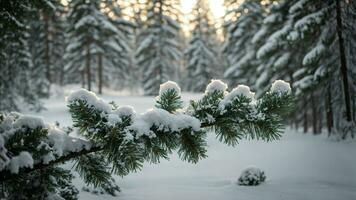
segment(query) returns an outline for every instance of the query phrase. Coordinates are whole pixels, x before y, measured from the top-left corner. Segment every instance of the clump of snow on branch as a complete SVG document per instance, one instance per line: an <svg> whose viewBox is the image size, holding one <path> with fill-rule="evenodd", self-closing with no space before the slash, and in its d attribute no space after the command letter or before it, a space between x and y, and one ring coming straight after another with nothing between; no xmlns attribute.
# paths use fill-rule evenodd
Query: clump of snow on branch
<svg viewBox="0 0 356 200"><path fill-rule="evenodd" d="M110 113L111 111L111 106L107 103L105 102L101 99L96 96L96 94L90 91L84 89L80 89L80 90L73 92L67 97L67 102L70 103L74 102L77 100L82 100L86 101L89 106L92 106L101 111L104 112Z"/></svg>
<svg viewBox="0 0 356 200"><path fill-rule="evenodd" d="M208 94L216 91L220 91L224 92L226 91L228 87L227 84L226 84L220 80L215 80L213 79L207 86L206 91L205 89L205 94Z"/></svg>
<svg viewBox="0 0 356 200"><path fill-rule="evenodd" d="M159 96L160 96L165 92L172 89L176 91L177 95L180 96L181 94L181 90L177 83L172 81L168 81L160 85Z"/></svg>
<svg viewBox="0 0 356 200"><path fill-rule="evenodd" d="M114 126L118 123L122 122L121 118L116 114L108 114L107 121L108 119L108 123L110 126Z"/></svg>
<svg viewBox="0 0 356 200"><path fill-rule="evenodd" d="M151 109L146 112L134 118L132 125L129 126L128 129L135 132L140 136L143 135L154 136L152 131L150 130L154 125L158 130L170 132L180 131L184 129L188 129L190 128L195 131L198 131L200 128L200 121L196 118L183 114L172 114L165 110L161 109Z"/></svg>
<svg viewBox="0 0 356 200"><path fill-rule="evenodd" d="M19 152L21 153L17 156L12 157L11 161L10 162L9 168L11 172L16 174L18 173L20 168L27 167L32 168L34 163L34 161L31 155L26 151L22 151L24 152Z"/></svg>
<svg viewBox="0 0 356 200"><path fill-rule="evenodd" d="M20 115L18 119L14 122L13 126L16 128L27 127L33 129L37 128L41 128L45 127L45 124L42 118L36 116L26 115Z"/></svg>
<svg viewBox="0 0 356 200"><path fill-rule="evenodd" d="M283 94L290 94L291 92L291 88L289 83L282 80L277 80L275 81L274 81L272 85L271 90L272 93Z"/></svg>
<svg viewBox="0 0 356 200"><path fill-rule="evenodd" d="M253 91L252 93L250 89L248 86L244 85L238 85L237 87L233 89L230 93L225 96L223 100L219 103L219 108L222 109L223 109L227 106L225 105L231 104L234 99L240 96L243 96L252 100L254 100L255 94Z"/></svg>
<svg viewBox="0 0 356 200"><path fill-rule="evenodd" d="M134 116L136 113L133 107L128 105L124 106L119 106L115 111L114 109L113 113L118 115L118 116L122 118L123 117Z"/></svg>
<svg viewBox="0 0 356 200"><path fill-rule="evenodd" d="M53 125L47 124L43 121L43 119L35 116L27 115L23 115L16 113L12 113L3 116L4 118L0 124L0 171L5 169L10 170L11 173L18 173L21 168L28 167L33 167L33 163L41 163L48 164L52 161L59 157L64 156L72 152L78 152L84 149L90 149L93 145L88 141L70 136L65 132L59 128ZM47 135L45 138L41 139L40 144L35 148L40 149L44 148L49 152L37 160L33 160L30 152L21 152L19 155L11 157L12 152L9 152L5 145L12 138L15 133L19 131L23 131L22 127L27 127L31 129L41 128L47 131Z"/></svg>
<svg viewBox="0 0 356 200"><path fill-rule="evenodd" d="M59 156L63 156L66 155L71 152L78 152L84 149L89 150L92 146L92 144L88 141L83 139L77 138L70 136L60 129L56 127L52 126L48 131L49 131L47 138L50 145L53 146L53 153Z"/></svg>
<svg viewBox="0 0 356 200"><path fill-rule="evenodd" d="M253 186L258 185L265 181L266 177L264 171L261 170L261 169L254 167L249 167L245 169L244 169L241 174L239 178L237 183L238 185Z"/></svg>

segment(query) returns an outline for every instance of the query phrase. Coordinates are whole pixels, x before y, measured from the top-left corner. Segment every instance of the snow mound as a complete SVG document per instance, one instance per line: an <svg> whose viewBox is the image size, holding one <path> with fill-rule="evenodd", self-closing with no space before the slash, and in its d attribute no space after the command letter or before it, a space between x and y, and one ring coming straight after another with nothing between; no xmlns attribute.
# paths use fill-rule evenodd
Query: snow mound
<svg viewBox="0 0 356 200"><path fill-rule="evenodd" d="M20 115L18 119L14 122L13 126L16 128L27 127L31 129L40 128L46 127L45 126L45 124L42 118L30 115Z"/></svg>
<svg viewBox="0 0 356 200"><path fill-rule="evenodd" d="M71 93L66 99L68 103L71 103L76 101L77 100L82 100L86 101L88 105L92 106L101 111L104 112L110 113L111 111L111 105L110 105L102 100L103 99L98 98L95 93L92 92L85 89L81 89Z"/></svg>
<svg viewBox="0 0 356 200"><path fill-rule="evenodd" d="M181 90L177 83L172 81L168 81L160 85L159 96L160 96L165 92L168 90L172 89L176 91L179 97L181 94Z"/></svg>
<svg viewBox="0 0 356 200"><path fill-rule="evenodd" d="M125 106L119 106L115 111L114 109L113 113L118 115L120 117L134 116L136 113L133 107L132 106L128 106L129 105Z"/></svg>
<svg viewBox="0 0 356 200"><path fill-rule="evenodd" d="M272 93L283 94L290 94L291 92L291 88L289 83L282 80L277 80L272 84L271 91Z"/></svg>
<svg viewBox="0 0 356 200"><path fill-rule="evenodd" d="M211 93L215 91L220 91L224 92L226 91L228 87L227 84L226 84L220 80L216 80L212 79L210 83L207 86L206 91L205 89L205 94L207 94Z"/></svg>
<svg viewBox="0 0 356 200"><path fill-rule="evenodd" d="M187 128L191 128L195 131L200 130L200 121L196 118L183 114L172 114L165 110L161 109L151 109L137 117L133 121L132 125L129 126L128 129L136 132L143 135L153 136L150 128L155 125L159 130L166 131L180 131Z"/></svg>
<svg viewBox="0 0 356 200"><path fill-rule="evenodd" d="M255 93L251 91L249 87L245 85L238 85L237 87L233 89L230 93L225 96L223 100L219 103L219 108L223 110L229 104L231 104L234 99L239 96L244 96L252 100L254 100Z"/></svg>
<svg viewBox="0 0 356 200"><path fill-rule="evenodd" d="M264 171L261 170L261 169L254 167L249 167L245 169L244 169L238 179L237 184L240 185L251 186L255 186L260 184L265 181L266 177Z"/></svg>
<svg viewBox="0 0 356 200"><path fill-rule="evenodd" d="M15 173L16 174L18 173L20 168L27 167L28 167L32 168L34 163L32 156L26 151L21 151L19 155L12 158L10 162L10 169L11 173Z"/></svg>

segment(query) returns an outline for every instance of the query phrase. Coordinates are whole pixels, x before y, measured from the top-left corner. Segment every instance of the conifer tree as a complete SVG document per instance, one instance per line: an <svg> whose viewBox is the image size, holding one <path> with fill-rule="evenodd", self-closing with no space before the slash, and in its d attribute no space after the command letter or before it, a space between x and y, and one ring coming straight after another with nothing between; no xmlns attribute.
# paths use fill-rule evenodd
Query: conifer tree
<svg viewBox="0 0 356 200"><path fill-rule="evenodd" d="M200 92L204 91L205 85L211 78L216 77L218 69L219 61L218 63L219 58L218 51L214 50L216 44L217 38L212 14L210 10L208 2L205 0L198 0L195 5L192 12L192 16L193 18L190 23L194 26L192 33L192 37L185 52L187 60L187 66L186 70L188 71L187 84L187 88L191 91Z"/></svg>
<svg viewBox="0 0 356 200"><path fill-rule="evenodd" d="M225 23L225 30L226 38L223 50L223 52L227 59L229 67L224 73L224 77L228 80L231 85L236 85L237 83L241 83L249 85L254 85L254 83L258 62L255 58L256 48L251 41L254 35L258 30L263 19L264 9L259 0L246 0L237 8L232 8L227 11L226 15L230 16ZM231 1L226 1L227 6L231 4Z"/></svg>
<svg viewBox="0 0 356 200"><path fill-rule="evenodd" d="M142 71L142 82L145 95L156 95L160 84L168 80L173 73L178 69L179 60L181 56L180 46L178 40L180 26L177 21L179 14L178 6L179 2L178 0L154 0L146 2L147 16L143 29L139 37L138 46L136 50L136 62Z"/></svg>

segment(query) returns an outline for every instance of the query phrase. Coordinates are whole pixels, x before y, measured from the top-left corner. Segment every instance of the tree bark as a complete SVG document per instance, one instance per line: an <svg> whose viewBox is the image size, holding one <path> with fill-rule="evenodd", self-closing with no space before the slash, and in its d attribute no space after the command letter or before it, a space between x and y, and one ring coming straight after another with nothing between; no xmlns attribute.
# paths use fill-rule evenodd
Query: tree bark
<svg viewBox="0 0 356 200"><path fill-rule="evenodd" d="M333 127L333 111L331 97L331 89L330 84L327 89L326 106L326 117L327 127L329 135L330 135Z"/></svg>
<svg viewBox="0 0 356 200"><path fill-rule="evenodd" d="M45 42L44 58L46 66L46 77L50 84L51 82L51 73L50 58L49 41L49 33L50 35L49 27L49 17L47 13L46 12L42 12L44 23Z"/></svg>
<svg viewBox="0 0 356 200"><path fill-rule="evenodd" d="M311 94L311 99L312 115L312 124L313 134L317 134L317 127L318 121L317 116L318 118L317 112L317 108L315 102L315 96L313 91Z"/></svg>
<svg viewBox="0 0 356 200"><path fill-rule="evenodd" d="M304 96L303 102L304 106L303 111L304 109L304 114L303 121L304 119L303 123L304 133L307 133L308 131L308 112L307 101Z"/></svg>
<svg viewBox="0 0 356 200"><path fill-rule="evenodd" d="M337 28L337 33L339 41L340 65L340 69L342 77L343 83L343 89L345 101L346 115L346 120L350 122L352 120L351 103L350 92L350 88L348 80L348 76L345 49L343 37L342 32L343 31L341 15L341 4L340 0L336 0L336 8Z"/></svg>
<svg viewBox="0 0 356 200"><path fill-rule="evenodd" d="M84 88L85 86L85 71L83 70L81 70L81 80L82 78L81 87Z"/></svg>
<svg viewBox="0 0 356 200"><path fill-rule="evenodd" d="M87 88L90 92L91 90L91 65L90 67L91 61L90 44L89 40L86 45L86 67L87 83Z"/></svg>
<svg viewBox="0 0 356 200"><path fill-rule="evenodd" d="M102 94L102 76L103 72L102 74L103 69L102 62L102 56L100 53L98 56L98 93L101 94Z"/></svg>

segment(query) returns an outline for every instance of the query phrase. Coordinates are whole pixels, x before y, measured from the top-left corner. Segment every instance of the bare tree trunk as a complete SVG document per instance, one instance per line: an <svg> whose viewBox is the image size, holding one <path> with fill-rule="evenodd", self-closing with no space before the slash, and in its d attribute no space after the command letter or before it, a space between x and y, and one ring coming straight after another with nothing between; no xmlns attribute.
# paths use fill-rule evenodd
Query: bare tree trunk
<svg viewBox="0 0 356 200"><path fill-rule="evenodd" d="M305 96L303 100L304 102L304 106L303 111L304 109L303 125L304 133L307 133L308 131L308 114L307 99L306 101Z"/></svg>
<svg viewBox="0 0 356 200"><path fill-rule="evenodd" d="M349 87L347 68L346 57L344 43L342 32L343 26L342 28L341 9L341 4L340 0L336 0L336 8L337 16L336 14L337 22L337 33L339 41L340 62L340 69L343 81L343 86L345 102L346 112L346 120L350 122L352 119L350 91L350 85Z"/></svg>
<svg viewBox="0 0 356 200"><path fill-rule="evenodd" d="M49 41L49 18L47 13L46 12L42 12L43 17L44 21L45 40L44 61L45 59L46 69L46 76L47 80L51 83L51 69L50 64Z"/></svg>
<svg viewBox="0 0 356 200"><path fill-rule="evenodd" d="M327 91L326 104L326 117L327 127L329 135L330 135L332 130L333 124L333 113L331 97L331 89L329 84Z"/></svg>
<svg viewBox="0 0 356 200"><path fill-rule="evenodd" d="M87 88L90 92L91 88L91 65L90 67L91 61L90 47L90 43L88 42L87 41L86 48L87 48L86 51L87 51L86 54L86 66L87 82Z"/></svg>
<svg viewBox="0 0 356 200"><path fill-rule="evenodd" d="M98 56L98 90L99 94L102 94L102 73L103 69L102 62L102 56L100 53Z"/></svg>
<svg viewBox="0 0 356 200"><path fill-rule="evenodd" d="M315 96L313 92L311 94L311 99L312 115L312 124L313 134L317 134L317 125L318 121L317 116L318 116L317 114L317 110L315 102Z"/></svg>
<svg viewBox="0 0 356 200"><path fill-rule="evenodd" d="M85 86L85 72L83 69L81 72L82 83L81 81L81 87L84 88Z"/></svg>

